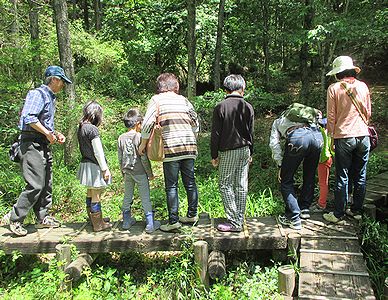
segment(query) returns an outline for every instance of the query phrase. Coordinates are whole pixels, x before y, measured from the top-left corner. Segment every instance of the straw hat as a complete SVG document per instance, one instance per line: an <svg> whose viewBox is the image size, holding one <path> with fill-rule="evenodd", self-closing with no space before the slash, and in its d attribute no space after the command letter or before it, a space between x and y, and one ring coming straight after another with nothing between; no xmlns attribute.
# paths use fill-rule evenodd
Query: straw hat
<svg viewBox="0 0 388 300"><path fill-rule="evenodd" d="M332 65L333 69L325 75L328 76L337 74L346 70L353 69L357 72L355 73L359 73L362 70L358 67L353 65L353 62L351 57L347 56L340 56L336 58L335 58Z"/></svg>

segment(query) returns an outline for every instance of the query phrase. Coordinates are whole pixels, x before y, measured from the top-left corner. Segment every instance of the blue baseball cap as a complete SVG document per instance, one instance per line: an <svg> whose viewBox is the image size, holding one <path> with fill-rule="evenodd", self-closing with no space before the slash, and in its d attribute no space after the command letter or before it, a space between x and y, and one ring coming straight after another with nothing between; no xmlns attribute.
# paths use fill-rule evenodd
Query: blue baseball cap
<svg viewBox="0 0 388 300"><path fill-rule="evenodd" d="M63 68L62 68L58 66L50 66L46 69L45 74L45 76L46 78L52 76L60 77L62 80L69 84L73 83L72 82L65 74Z"/></svg>

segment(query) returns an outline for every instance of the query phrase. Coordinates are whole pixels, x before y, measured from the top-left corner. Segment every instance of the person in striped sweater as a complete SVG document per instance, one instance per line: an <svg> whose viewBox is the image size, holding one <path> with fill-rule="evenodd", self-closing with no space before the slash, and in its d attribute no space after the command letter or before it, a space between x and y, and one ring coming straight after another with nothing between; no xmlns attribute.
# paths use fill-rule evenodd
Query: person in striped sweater
<svg viewBox="0 0 388 300"><path fill-rule="evenodd" d="M159 105L159 118L162 129L162 136L164 144L164 151L165 157L163 161L163 168L169 218L168 223L159 227L163 231L172 231L177 230L181 227L181 223L195 224L198 220L197 212L198 204L198 193L195 179L194 168L194 163L197 156L197 146L196 137L199 130L199 123L197 115L192 104L183 96L179 94L179 83L177 78L174 74L168 73L163 73L157 77L157 94L152 97L150 101L143 121L143 125L141 133L142 137L142 141L139 147L139 153L144 154L155 121L157 109ZM178 211L179 207L178 188L178 182L179 172L181 173L182 181L185 188L188 200L188 211L186 216L179 217Z"/></svg>

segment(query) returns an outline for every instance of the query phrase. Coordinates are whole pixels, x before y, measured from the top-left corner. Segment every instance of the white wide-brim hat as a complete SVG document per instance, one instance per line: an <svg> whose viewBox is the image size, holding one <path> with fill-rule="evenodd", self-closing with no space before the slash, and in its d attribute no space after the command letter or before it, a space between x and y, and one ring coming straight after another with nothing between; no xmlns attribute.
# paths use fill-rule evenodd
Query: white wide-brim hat
<svg viewBox="0 0 388 300"><path fill-rule="evenodd" d="M358 67L353 65L353 62L351 57L347 56L340 56L335 59L334 60L332 65L333 69L325 75L327 76L334 75L344 71L353 69L357 72L355 73L359 73L362 70Z"/></svg>

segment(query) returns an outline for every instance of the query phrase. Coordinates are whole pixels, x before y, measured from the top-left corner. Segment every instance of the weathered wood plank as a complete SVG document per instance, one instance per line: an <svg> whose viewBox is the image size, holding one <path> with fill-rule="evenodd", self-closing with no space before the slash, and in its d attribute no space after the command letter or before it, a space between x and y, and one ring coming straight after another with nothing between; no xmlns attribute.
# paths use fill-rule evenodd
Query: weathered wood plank
<svg viewBox="0 0 388 300"><path fill-rule="evenodd" d="M363 257L359 255L331 254L316 253L302 252L300 258L300 266L302 272L309 272L329 270L336 271L361 272L365 273L367 270Z"/></svg>
<svg viewBox="0 0 388 300"><path fill-rule="evenodd" d="M373 291L368 277L360 276L341 275L331 274L307 273L300 273L299 280L299 294L300 298L306 297L306 295L313 295L333 298L348 299L365 299L368 297L373 297Z"/></svg>
<svg viewBox="0 0 388 300"><path fill-rule="evenodd" d="M301 252L306 249L313 250L329 251L346 252L353 252L360 253L360 248L358 240L351 239L353 240L341 239L319 239L306 237L302 237L301 244Z"/></svg>

